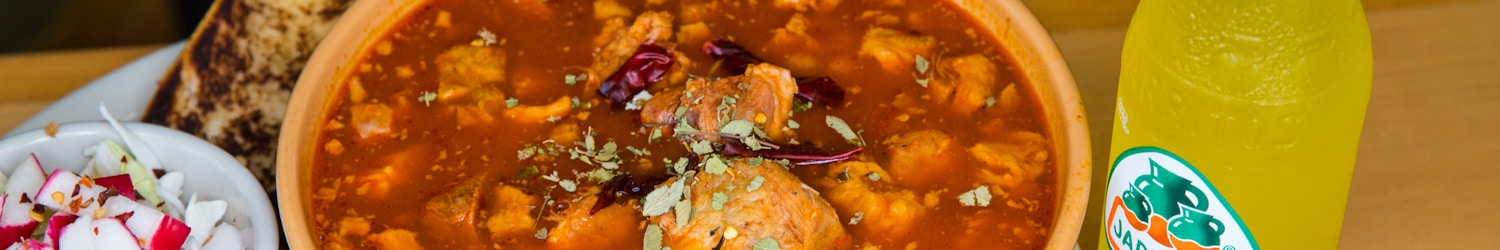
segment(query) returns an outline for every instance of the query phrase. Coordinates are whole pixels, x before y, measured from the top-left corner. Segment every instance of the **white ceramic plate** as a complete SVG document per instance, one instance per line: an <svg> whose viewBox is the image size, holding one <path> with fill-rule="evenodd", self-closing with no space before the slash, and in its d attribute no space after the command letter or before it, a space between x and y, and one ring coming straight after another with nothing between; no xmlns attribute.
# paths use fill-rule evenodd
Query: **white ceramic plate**
<svg viewBox="0 0 1500 250"><path fill-rule="evenodd" d="M159 80L181 52L185 43L180 41L150 53L101 77L60 99L30 118L8 133L7 137L26 131L42 128L50 121L56 121L60 123L102 120L96 110L100 102L108 106L114 116L122 121L138 121L157 89Z"/></svg>
<svg viewBox="0 0 1500 250"><path fill-rule="evenodd" d="M279 245L279 227L268 198L259 184L249 172L232 157L215 146L186 133L150 124L127 122L122 125L137 135L155 153L167 171L179 171L185 174L184 194L197 193L200 200L224 200L230 205L226 215L230 222L241 230L242 238L249 249L277 249ZM0 172L10 173L30 154L35 153L45 172L50 172L55 169L65 169L76 172L82 170L89 159L83 156L83 149L108 138L124 145L119 136L107 122L93 121L63 124L54 138L46 136L43 130L24 131L0 140ZM77 112L97 118L98 114L81 109Z"/></svg>

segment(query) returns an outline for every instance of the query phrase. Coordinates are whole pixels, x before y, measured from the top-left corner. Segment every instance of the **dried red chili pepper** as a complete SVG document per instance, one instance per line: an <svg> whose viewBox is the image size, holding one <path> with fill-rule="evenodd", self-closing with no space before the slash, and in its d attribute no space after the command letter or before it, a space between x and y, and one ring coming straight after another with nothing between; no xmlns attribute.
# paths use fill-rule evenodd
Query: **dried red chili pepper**
<svg viewBox="0 0 1500 250"><path fill-rule="evenodd" d="M755 64L763 63L763 60L755 56L738 44L721 38L716 38L704 43L702 50L715 59L720 60L727 71L736 75L744 74L748 67ZM831 77L820 76L818 77L797 77L798 90L796 97L815 103L822 103L829 104L842 102L844 95L844 91Z"/></svg>
<svg viewBox="0 0 1500 250"><path fill-rule="evenodd" d="M649 43L640 45L632 56L615 72L603 81L598 91L613 103L617 105L622 105L635 95L645 89L647 84L661 81L675 61L667 49Z"/></svg>
<svg viewBox="0 0 1500 250"><path fill-rule="evenodd" d="M724 155L747 157L752 157L756 156L769 159L788 160L794 165L812 165L833 163L849 159L855 155L863 151L863 147L858 147L845 151L836 153L824 151L824 150L801 145L787 145L772 149L751 150L742 143L736 140L725 140Z"/></svg>

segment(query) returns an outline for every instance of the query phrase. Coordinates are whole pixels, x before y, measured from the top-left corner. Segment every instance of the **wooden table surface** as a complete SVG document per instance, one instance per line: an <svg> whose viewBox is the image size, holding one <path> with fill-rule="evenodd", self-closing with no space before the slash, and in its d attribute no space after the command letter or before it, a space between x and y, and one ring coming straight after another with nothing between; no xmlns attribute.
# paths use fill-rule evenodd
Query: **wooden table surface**
<svg viewBox="0 0 1500 250"><path fill-rule="evenodd" d="M1365 4L1374 43L1374 81L1340 244L1344 249L1500 249L1500 170L1487 156L1500 156L1500 68L1500 6L1500 0L1365 0ZM1073 70L1088 111L1096 163L1105 163L1114 96L1125 29L1135 1L1117 0L1033 0L1028 2L1053 35ZM0 134L9 130L54 101L94 79L163 45L151 45L53 52L0 55ZM1087 243L1096 235L1084 234Z"/></svg>

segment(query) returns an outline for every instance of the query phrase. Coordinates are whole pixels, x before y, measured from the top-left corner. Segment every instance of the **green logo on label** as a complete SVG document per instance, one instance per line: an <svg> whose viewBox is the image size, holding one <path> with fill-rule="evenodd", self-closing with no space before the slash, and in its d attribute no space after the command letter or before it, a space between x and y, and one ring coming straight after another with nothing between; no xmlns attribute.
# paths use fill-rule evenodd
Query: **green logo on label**
<svg viewBox="0 0 1500 250"><path fill-rule="evenodd" d="M1245 249L1259 249L1253 237L1229 204L1197 169L1179 157L1163 149L1152 147L1141 147L1125 151L1117 158L1111 171L1106 195L1105 226L1107 240L1113 249L1222 249L1226 250Z"/></svg>

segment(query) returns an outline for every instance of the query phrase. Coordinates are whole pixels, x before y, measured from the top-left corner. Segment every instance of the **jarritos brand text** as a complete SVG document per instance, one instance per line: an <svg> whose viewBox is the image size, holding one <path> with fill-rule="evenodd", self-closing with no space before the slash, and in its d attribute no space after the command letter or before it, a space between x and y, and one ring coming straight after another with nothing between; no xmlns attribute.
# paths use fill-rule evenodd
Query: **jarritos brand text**
<svg viewBox="0 0 1500 250"><path fill-rule="evenodd" d="M1125 151L1115 161L1108 180L1104 229L1109 246L1113 249L1195 249L1218 250L1250 250L1259 248L1250 232L1229 204L1200 172L1186 161L1168 151L1153 147L1140 147Z"/></svg>

